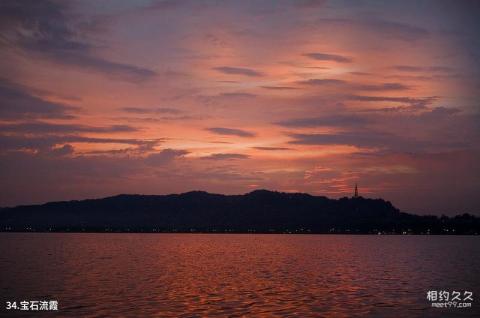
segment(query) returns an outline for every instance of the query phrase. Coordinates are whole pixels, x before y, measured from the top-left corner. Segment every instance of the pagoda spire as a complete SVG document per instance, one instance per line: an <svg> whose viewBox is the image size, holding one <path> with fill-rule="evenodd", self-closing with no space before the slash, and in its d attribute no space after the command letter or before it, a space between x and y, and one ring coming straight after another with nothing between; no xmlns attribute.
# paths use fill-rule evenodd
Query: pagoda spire
<svg viewBox="0 0 480 318"><path fill-rule="evenodd" d="M358 198L358 188L357 183L355 183L354 198Z"/></svg>

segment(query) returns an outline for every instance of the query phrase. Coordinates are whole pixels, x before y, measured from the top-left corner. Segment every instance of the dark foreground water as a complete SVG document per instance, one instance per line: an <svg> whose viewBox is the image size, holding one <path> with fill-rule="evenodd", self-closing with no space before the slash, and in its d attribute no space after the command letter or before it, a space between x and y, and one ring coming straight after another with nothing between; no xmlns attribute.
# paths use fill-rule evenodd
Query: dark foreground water
<svg viewBox="0 0 480 318"><path fill-rule="evenodd" d="M480 237L430 236L355 236L325 235L129 234L12 234L0 233L0 296L2 303L1 315L9 316L74 317L269 317L273 316L324 317L372 316L377 317L453 317L461 316L480 317ZM472 308L433 309L426 295L430 291L460 291L463 299L465 291L473 292ZM37 311L5 310L6 301L17 302L18 307L21 300L58 300L58 311Z"/></svg>

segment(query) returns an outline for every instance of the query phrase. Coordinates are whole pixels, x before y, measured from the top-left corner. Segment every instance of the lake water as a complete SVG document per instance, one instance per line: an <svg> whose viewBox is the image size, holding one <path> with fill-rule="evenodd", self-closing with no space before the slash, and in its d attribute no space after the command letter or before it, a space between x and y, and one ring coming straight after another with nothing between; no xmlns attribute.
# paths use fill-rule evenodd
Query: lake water
<svg viewBox="0 0 480 318"><path fill-rule="evenodd" d="M1 315L33 317L33 311L5 310L5 301L58 300L58 311L38 312L41 317L271 317L354 317L359 316L388 317L480 317L480 237L444 236L267 235L201 234L39 234L0 233L0 296L2 303ZM472 308L441 309L432 307L426 296L429 290L444 291L473 291Z"/></svg>

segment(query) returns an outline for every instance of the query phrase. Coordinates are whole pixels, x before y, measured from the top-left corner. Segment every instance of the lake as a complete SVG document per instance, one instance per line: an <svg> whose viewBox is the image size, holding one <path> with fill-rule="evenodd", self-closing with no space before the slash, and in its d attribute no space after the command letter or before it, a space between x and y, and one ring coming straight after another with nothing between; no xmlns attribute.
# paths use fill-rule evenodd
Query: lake
<svg viewBox="0 0 480 318"><path fill-rule="evenodd" d="M480 237L466 236L307 235L189 234L89 234L37 233L0 233L0 293L3 307L0 313L7 316L30 317L35 313L42 317L270 317L302 317L480 317ZM463 299L466 292L473 292L471 308L432 308L432 301L427 299L427 291L459 291ZM40 312L6 309L6 301L19 301L58 300L58 311Z"/></svg>

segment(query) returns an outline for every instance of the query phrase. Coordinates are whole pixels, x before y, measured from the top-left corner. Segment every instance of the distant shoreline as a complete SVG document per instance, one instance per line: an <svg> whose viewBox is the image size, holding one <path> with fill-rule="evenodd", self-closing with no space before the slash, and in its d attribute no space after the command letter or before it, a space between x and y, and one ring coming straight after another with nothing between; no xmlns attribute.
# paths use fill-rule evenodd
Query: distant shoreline
<svg viewBox="0 0 480 318"><path fill-rule="evenodd" d="M410 233L406 234L398 233L353 233L349 232L325 233L301 232L295 232L291 233L285 232L235 232L231 231L227 232L189 232L145 231L68 231L19 231L15 230L9 231L1 230L0 233L23 234L29 233L34 234L58 234L56 233L65 234L191 234L214 235L236 235L240 234L245 235L329 235L333 236L337 235L360 236L478 236L480 233L466 234L462 233L458 234L432 233L429 234L425 233Z"/></svg>
<svg viewBox="0 0 480 318"><path fill-rule="evenodd" d="M464 213L453 217L429 215L418 215L402 212L389 202L382 199L373 199L356 196L349 198L332 199L321 196L314 196L304 193L286 193L264 190L256 190L242 195L225 195L196 191L179 194L163 195L119 195L105 198L76 201L53 202L40 205L22 206L0 209L0 232L118 233L174 233L263 234L322 234L401 235L478 235L480 231L480 217Z"/></svg>

